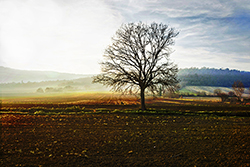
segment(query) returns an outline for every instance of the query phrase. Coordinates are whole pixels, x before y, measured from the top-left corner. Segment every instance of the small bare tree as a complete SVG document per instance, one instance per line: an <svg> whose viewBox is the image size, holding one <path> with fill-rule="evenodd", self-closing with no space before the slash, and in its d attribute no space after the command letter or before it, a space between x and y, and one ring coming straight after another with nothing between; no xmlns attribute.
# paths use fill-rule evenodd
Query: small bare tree
<svg viewBox="0 0 250 167"><path fill-rule="evenodd" d="M243 94L245 89L244 84L240 81L235 81L233 85L232 86L233 89L235 94L238 98L238 100L241 100L242 94Z"/></svg>
<svg viewBox="0 0 250 167"><path fill-rule="evenodd" d="M224 102L228 101L229 95L225 93L218 93L217 96L220 97L222 102Z"/></svg>
<svg viewBox="0 0 250 167"><path fill-rule="evenodd" d="M214 91L214 95L217 95L222 93L221 89L215 89Z"/></svg>
<svg viewBox="0 0 250 167"><path fill-rule="evenodd" d="M177 75L178 69L176 65L169 61L169 56L172 50L168 47L174 44L174 38L179 34L173 28L169 28L167 25L154 23L148 25L140 22L140 23L123 24L112 39L113 43L105 51L104 58L105 56L105 61L101 63L103 73L94 77L93 83L100 83L112 87L113 91L130 92L136 93L140 91L141 103L141 109L145 111L145 91L150 91L153 93L159 92L159 90L167 89L176 90L178 82Z"/></svg>

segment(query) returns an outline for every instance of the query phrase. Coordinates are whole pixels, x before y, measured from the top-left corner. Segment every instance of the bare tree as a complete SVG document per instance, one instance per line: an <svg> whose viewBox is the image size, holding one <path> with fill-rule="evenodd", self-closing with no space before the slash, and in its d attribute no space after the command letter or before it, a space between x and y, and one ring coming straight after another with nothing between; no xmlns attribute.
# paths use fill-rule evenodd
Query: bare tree
<svg viewBox="0 0 250 167"><path fill-rule="evenodd" d="M218 93L217 96L220 97L222 102L225 102L229 100L228 97L229 99L229 95L225 93Z"/></svg>
<svg viewBox="0 0 250 167"><path fill-rule="evenodd" d="M217 95L222 93L221 89L215 89L214 91L214 95Z"/></svg>
<svg viewBox="0 0 250 167"><path fill-rule="evenodd" d="M178 83L177 74L178 70L177 66L168 59L171 52L170 46L174 44L173 38L179 34L174 29L162 24L153 23L149 25L139 22L141 23L131 23L122 25L115 35L112 39L113 43L105 51L104 57L105 61L101 63L103 73L94 77L93 83L100 83L111 87L115 91L138 93L140 90L141 104L141 109L145 111L145 92L149 91L153 93L159 92L160 89L176 89Z"/></svg>
<svg viewBox="0 0 250 167"><path fill-rule="evenodd" d="M241 97L244 92L245 88L243 83L240 81L235 81L233 85L232 86L233 89L235 94L238 98L238 100L241 100Z"/></svg>

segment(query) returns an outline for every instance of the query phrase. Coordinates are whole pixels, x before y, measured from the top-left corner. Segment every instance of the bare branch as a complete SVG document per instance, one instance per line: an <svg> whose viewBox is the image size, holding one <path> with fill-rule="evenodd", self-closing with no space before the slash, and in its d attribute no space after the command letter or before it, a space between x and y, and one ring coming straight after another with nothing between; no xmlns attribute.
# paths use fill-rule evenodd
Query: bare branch
<svg viewBox="0 0 250 167"><path fill-rule="evenodd" d="M101 83L111 87L115 91L132 92L130 91L136 92L141 91L141 98L144 98L144 91L147 89L152 92L158 91L159 87L166 87L164 88L176 87L178 83L177 74L178 70L177 66L170 62L168 58L170 53L170 46L174 44L174 38L179 34L173 28L169 28L167 25L154 23L148 25L140 22L136 24L132 23L122 25L113 38L113 44L108 47L105 51L104 56L107 59L101 63L103 73L94 77L93 83Z"/></svg>

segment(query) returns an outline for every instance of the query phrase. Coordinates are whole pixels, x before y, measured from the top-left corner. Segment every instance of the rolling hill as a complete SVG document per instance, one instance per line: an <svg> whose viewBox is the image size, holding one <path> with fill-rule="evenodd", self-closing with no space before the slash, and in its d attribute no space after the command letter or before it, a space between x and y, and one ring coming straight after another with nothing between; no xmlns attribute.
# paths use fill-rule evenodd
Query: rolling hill
<svg viewBox="0 0 250 167"><path fill-rule="evenodd" d="M232 87L232 86L235 81L241 81L247 89L250 87L250 72L234 70L224 69L204 68L198 69L200 68L187 68L185 69L180 69L178 75L182 86L207 86L228 87Z"/></svg>
<svg viewBox="0 0 250 167"><path fill-rule="evenodd" d="M23 83L30 82L38 82L56 80L65 80L65 79L69 80L76 79L88 76L88 75L75 74L63 73L48 71L37 71L19 70L0 66L0 83L4 83L21 82L25 82Z"/></svg>
<svg viewBox="0 0 250 167"><path fill-rule="evenodd" d="M31 71L17 70L4 67L0 67L0 75L1 79L0 84L0 90L1 94L33 93L40 92L52 93L63 92L75 92L79 91L84 92L89 92L108 91L109 89L104 86L100 84L92 84L92 75L82 75L65 73L51 72L35 71ZM221 90L230 91L234 81L240 80L244 84L247 89L250 87L250 72L241 71L235 70L224 69L198 68L187 68L185 69L180 69L178 75L181 82L181 88L183 91L194 92L200 92L213 93L213 91L216 87L220 87Z"/></svg>

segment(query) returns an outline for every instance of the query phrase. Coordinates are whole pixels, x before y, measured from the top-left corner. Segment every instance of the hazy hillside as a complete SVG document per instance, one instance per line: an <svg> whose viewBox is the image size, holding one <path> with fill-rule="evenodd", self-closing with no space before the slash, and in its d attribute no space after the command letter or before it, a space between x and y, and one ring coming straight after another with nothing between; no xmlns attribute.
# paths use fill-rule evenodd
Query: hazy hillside
<svg viewBox="0 0 250 167"><path fill-rule="evenodd" d="M178 75L181 80L181 84L184 86L215 86L226 87L230 87L232 86L234 82L238 80L242 82L246 88L250 87L250 72L234 70L224 69L204 68L199 69L197 68L188 68L184 69L180 69L179 73Z"/></svg>
<svg viewBox="0 0 250 167"><path fill-rule="evenodd" d="M92 84L92 80L91 75L81 75L52 72L30 71L16 70L4 67L0 67L1 73L0 92L3 96L3 94L38 93L54 93L75 92L106 91L110 90L104 86L100 84ZM234 70L224 69L214 69L204 68L200 69L196 68L190 68L186 69L180 69L178 76L181 80L182 90L189 92L200 92L213 93L213 91L217 86L226 91L231 90L232 84L238 80L242 81L247 89L250 87L250 72L246 72Z"/></svg>
<svg viewBox="0 0 250 167"><path fill-rule="evenodd" d="M9 68L1 66L0 67L0 83L22 82L38 82L52 80L66 80L64 79L70 80L79 78L86 77L86 75L73 74L65 73L54 72L46 71L36 71L18 70Z"/></svg>
<svg viewBox="0 0 250 167"><path fill-rule="evenodd" d="M242 81L245 87L250 87L250 72L241 71L235 70L224 69L204 68L198 69L200 68L187 68L183 69L180 69L178 75L181 81L182 85L187 86L216 86L231 87L234 82L238 80ZM91 77L93 75L84 75L64 73L45 71L34 71L18 70L4 67L0 66L0 79L1 77L0 83L9 83L14 82L19 83L34 82L50 81L61 80L72 80L76 79L81 78Z"/></svg>
<svg viewBox="0 0 250 167"><path fill-rule="evenodd" d="M109 89L104 86L100 84L92 84L92 78L90 77L84 77L86 78L82 78L71 80L65 80L49 81L35 82L19 83L21 82L15 83L1 83L0 86L0 93L4 96L9 94L10 95L22 94L26 93L30 94L31 93L40 93L38 94L45 93L55 93L76 92L89 92L108 91Z"/></svg>

